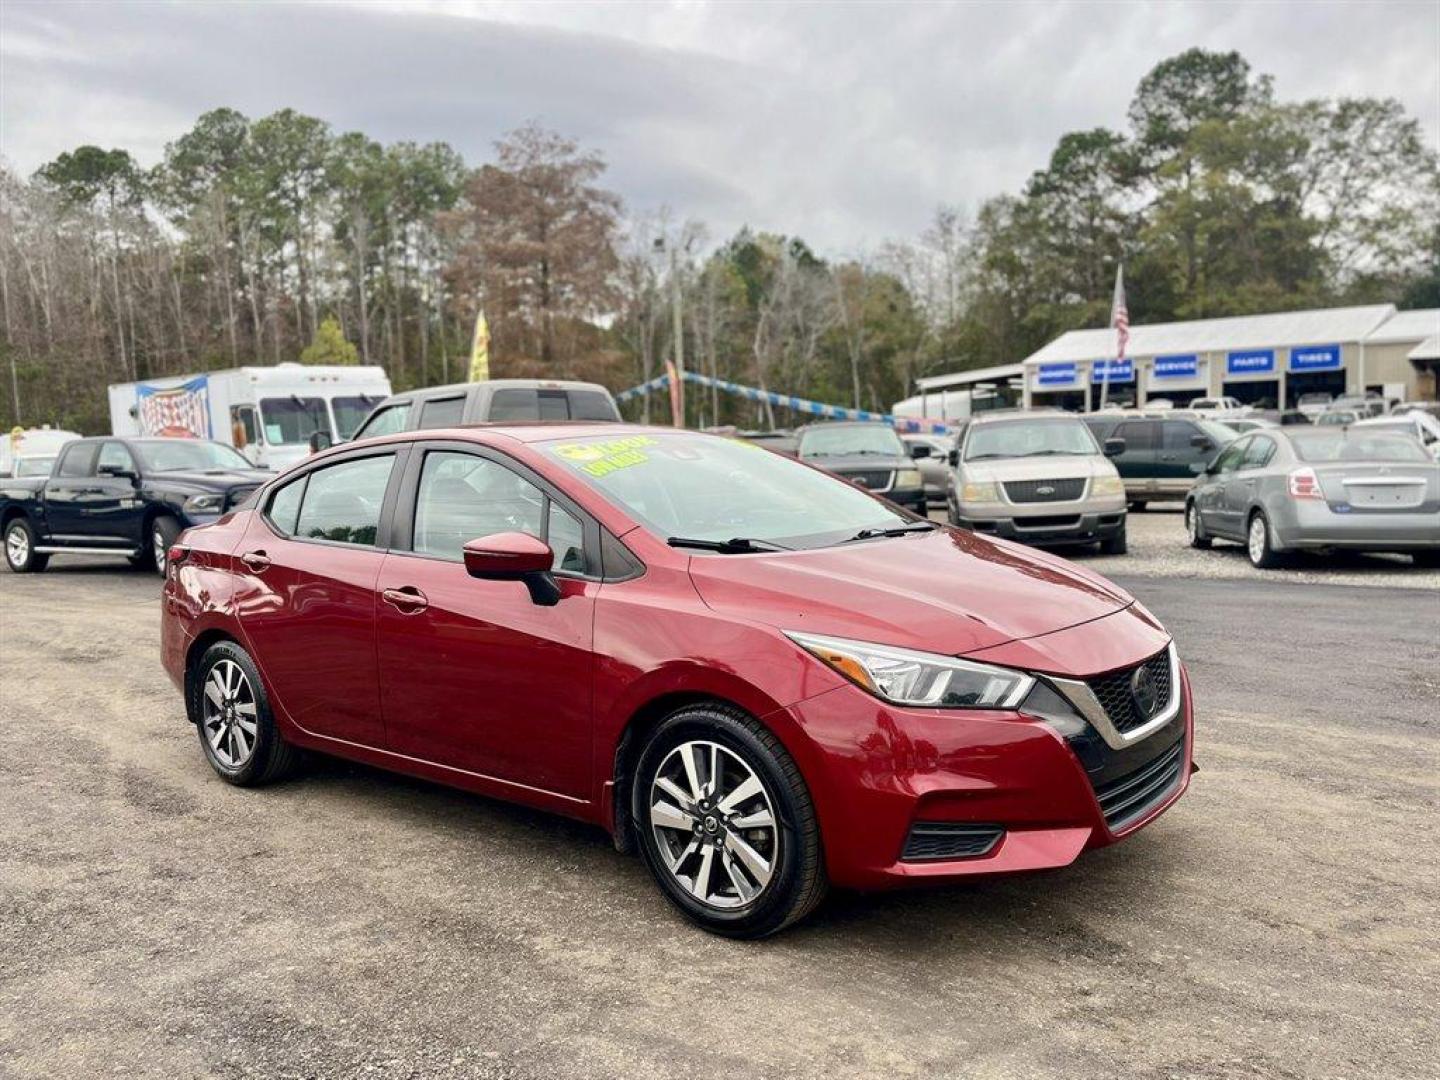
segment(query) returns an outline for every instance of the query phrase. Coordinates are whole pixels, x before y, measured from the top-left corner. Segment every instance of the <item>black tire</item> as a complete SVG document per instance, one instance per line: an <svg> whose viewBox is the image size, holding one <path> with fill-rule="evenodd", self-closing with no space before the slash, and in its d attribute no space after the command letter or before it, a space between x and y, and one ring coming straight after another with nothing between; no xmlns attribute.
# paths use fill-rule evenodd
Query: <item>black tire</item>
<svg viewBox="0 0 1440 1080"><path fill-rule="evenodd" d="M7 566L14 573L32 573L44 571L49 561L49 555L36 552L38 538L32 524L25 517L15 517L5 527L3 541Z"/></svg>
<svg viewBox="0 0 1440 1080"><path fill-rule="evenodd" d="M170 514L161 514L152 519L144 539L144 546L140 554L131 560L134 564L156 570L162 577L166 574L165 554L182 531L179 522Z"/></svg>
<svg viewBox="0 0 1440 1080"><path fill-rule="evenodd" d="M1123 524L1118 532L1101 540L1099 546L1100 553L1107 556L1124 555L1128 553L1127 527Z"/></svg>
<svg viewBox="0 0 1440 1080"><path fill-rule="evenodd" d="M1411 557L1415 566L1426 568L1440 568L1440 550L1411 552Z"/></svg>
<svg viewBox="0 0 1440 1080"><path fill-rule="evenodd" d="M1204 550L1211 548L1213 540L1206 533L1196 505L1193 501L1188 501L1185 505L1185 524L1191 548Z"/></svg>
<svg viewBox="0 0 1440 1080"><path fill-rule="evenodd" d="M1256 509L1247 520L1246 543L1246 552L1252 566L1261 569L1274 569L1285 565L1285 557L1272 546L1272 531L1267 518L1263 511ZM1257 522L1263 525L1263 535L1255 531Z"/></svg>
<svg viewBox="0 0 1440 1080"><path fill-rule="evenodd" d="M819 826L808 790L796 764L776 737L742 710L717 702L682 707L660 723L641 750L631 793L631 814L637 842L649 869L665 895L685 915L705 930L730 938L753 939L772 934L804 917L824 898L827 888ZM777 820L770 851L770 878L753 900L725 910L700 900L678 880L662 856L650 810L650 795L658 774L675 749L692 740L713 743L732 754L760 781Z"/></svg>
<svg viewBox="0 0 1440 1080"><path fill-rule="evenodd" d="M190 718L195 725L205 757L217 774L227 782L239 786L258 786L278 780L294 770L300 759L301 751L285 740L278 729L257 669L247 652L234 642L222 641L210 646L198 663L192 684ZM207 702L206 685L213 671L227 663L236 666L246 679L254 706L254 747L242 762L234 763L224 761L212 740L214 729L207 728Z"/></svg>

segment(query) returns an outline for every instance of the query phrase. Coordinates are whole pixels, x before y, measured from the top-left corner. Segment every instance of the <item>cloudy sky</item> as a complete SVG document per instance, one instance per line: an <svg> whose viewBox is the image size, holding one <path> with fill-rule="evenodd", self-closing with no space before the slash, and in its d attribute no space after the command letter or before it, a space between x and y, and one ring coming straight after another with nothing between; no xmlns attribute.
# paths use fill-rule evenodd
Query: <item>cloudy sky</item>
<svg viewBox="0 0 1440 1080"><path fill-rule="evenodd" d="M972 206L990 195L1016 189L1066 130L1121 125L1137 79L1157 61L1191 46L1241 50L1258 71L1272 73L1281 98L1346 95L1397 96L1440 145L1440 3L1421 2L1069 3L1059 2L864 4L269 3L44 2L0 0L0 156L23 174L79 143L126 147L148 166L201 112L225 104L255 117L287 105L383 140L446 140L478 163L499 135L532 117L603 151L611 164L609 182L637 212L668 206L678 215L701 218L718 238L742 224L797 233L829 253L844 253L919 231L940 201Z"/></svg>

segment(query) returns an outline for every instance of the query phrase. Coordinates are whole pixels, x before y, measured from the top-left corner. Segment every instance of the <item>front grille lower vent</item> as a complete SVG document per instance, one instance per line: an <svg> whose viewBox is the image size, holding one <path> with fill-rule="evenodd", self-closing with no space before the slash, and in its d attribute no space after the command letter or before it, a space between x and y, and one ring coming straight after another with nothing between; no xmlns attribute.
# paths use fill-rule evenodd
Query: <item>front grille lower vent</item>
<svg viewBox="0 0 1440 1080"><path fill-rule="evenodd" d="M1095 793L1108 826L1112 832L1119 830L1142 816L1171 794L1179 781L1184 759L1184 740L1182 736L1173 746L1151 761L1130 773L1096 788Z"/></svg>
<svg viewBox="0 0 1440 1080"><path fill-rule="evenodd" d="M948 822L919 822L912 826L902 856L903 861L926 861L970 858L984 855L991 851L1003 835L1004 830L998 826Z"/></svg>
<svg viewBox="0 0 1440 1080"><path fill-rule="evenodd" d="M1170 702L1172 691L1170 658L1167 650L1138 665L1148 671L1153 689L1153 710L1147 714L1142 711L1132 687L1132 681L1137 668L1133 668L1088 680L1089 687L1116 729L1122 733L1130 731L1149 721Z"/></svg>
<svg viewBox="0 0 1440 1080"><path fill-rule="evenodd" d="M1074 501L1082 497L1086 482L1084 478L1067 478L1052 480L1022 480L1005 482L1004 487L1007 498L1013 503L1024 503Z"/></svg>

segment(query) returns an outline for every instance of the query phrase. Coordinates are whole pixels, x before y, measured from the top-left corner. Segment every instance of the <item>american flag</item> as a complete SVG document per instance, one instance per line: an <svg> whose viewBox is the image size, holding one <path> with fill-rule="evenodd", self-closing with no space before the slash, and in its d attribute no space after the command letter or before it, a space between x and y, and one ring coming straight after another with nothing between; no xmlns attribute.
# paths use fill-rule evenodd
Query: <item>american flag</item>
<svg viewBox="0 0 1440 1080"><path fill-rule="evenodd" d="M1123 281L1123 264L1117 267L1110 324L1117 332L1117 348L1116 359L1124 361L1129 338L1129 319Z"/></svg>

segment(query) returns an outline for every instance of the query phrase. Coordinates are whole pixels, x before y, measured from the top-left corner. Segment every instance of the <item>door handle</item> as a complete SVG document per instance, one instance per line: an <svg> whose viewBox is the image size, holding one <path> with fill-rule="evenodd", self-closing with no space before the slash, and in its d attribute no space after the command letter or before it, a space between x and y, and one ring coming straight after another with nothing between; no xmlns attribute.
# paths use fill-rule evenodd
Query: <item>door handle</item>
<svg viewBox="0 0 1440 1080"><path fill-rule="evenodd" d="M388 588L382 591L382 598L404 614L416 614L428 608L428 600L418 588L411 586L406 586L399 588Z"/></svg>
<svg viewBox="0 0 1440 1080"><path fill-rule="evenodd" d="M247 552L240 557L245 566L256 573L261 573L271 565L271 560L263 551Z"/></svg>

